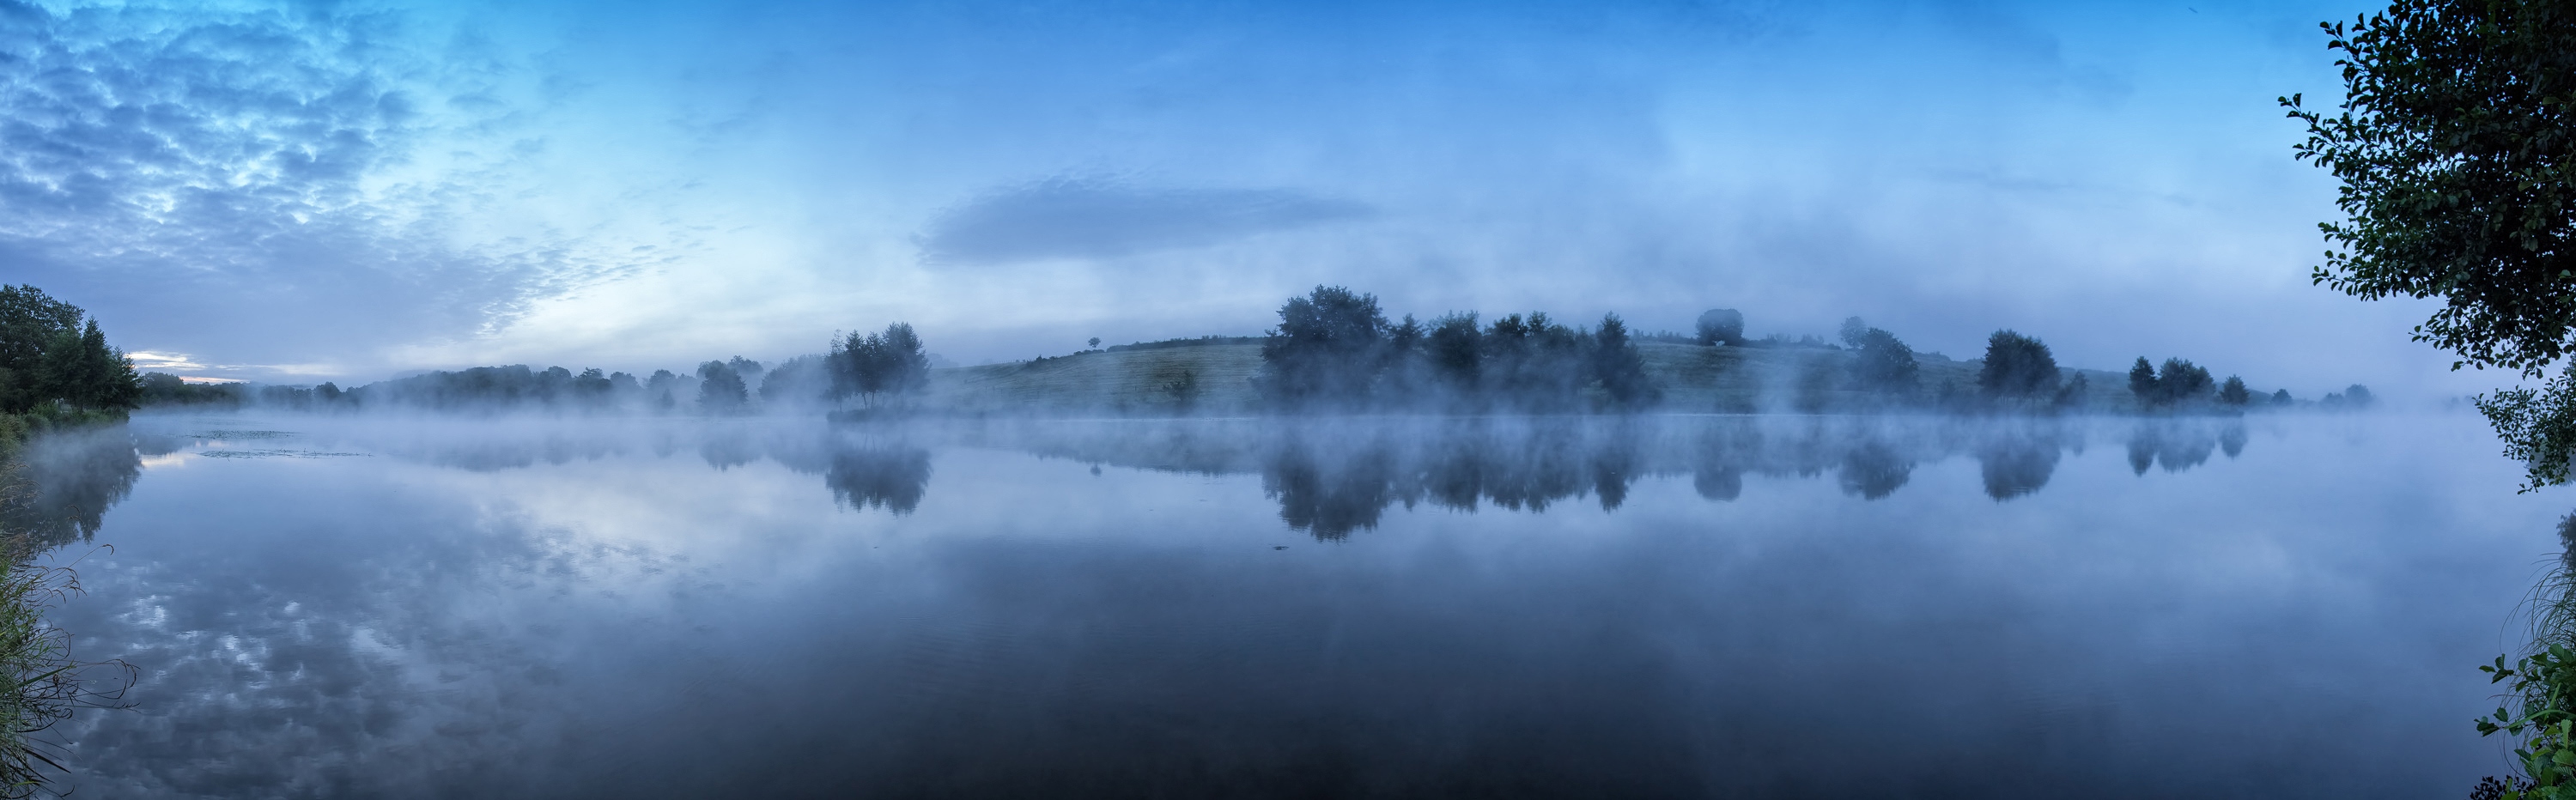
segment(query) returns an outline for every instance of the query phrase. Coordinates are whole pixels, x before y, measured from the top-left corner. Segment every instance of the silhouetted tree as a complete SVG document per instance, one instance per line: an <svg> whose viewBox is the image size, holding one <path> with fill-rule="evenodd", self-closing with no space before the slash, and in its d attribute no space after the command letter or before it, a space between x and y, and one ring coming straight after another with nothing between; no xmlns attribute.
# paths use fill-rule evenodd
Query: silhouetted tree
<svg viewBox="0 0 2576 800"><path fill-rule="evenodd" d="M2009 330L1999 330L1989 336L1989 344L1978 379L1980 389L1989 397L2016 398L2050 397L2058 387L2059 369L2048 347L2038 339Z"/></svg>
<svg viewBox="0 0 2576 800"><path fill-rule="evenodd" d="M109 345L93 317L79 331L63 331L48 351L47 383L54 396L79 408L121 410L137 407L140 396L140 383L131 363L121 351Z"/></svg>
<svg viewBox="0 0 2576 800"><path fill-rule="evenodd" d="M2169 358L2158 368L2150 367L2145 357L2140 357L2130 371L2130 387L2142 406L2152 408L2212 401L2215 385L2208 371L2185 359Z"/></svg>
<svg viewBox="0 0 2576 800"><path fill-rule="evenodd" d="M2251 393L2239 376L2230 375L2222 384L2218 392L2218 401L2223 405L2240 407L2248 404L2251 400Z"/></svg>
<svg viewBox="0 0 2576 800"><path fill-rule="evenodd" d="M120 411L138 406L142 395L141 380L122 351L109 345L95 318L85 321L79 308L52 298L33 286L0 286L0 413L24 413L57 401L79 408Z"/></svg>
<svg viewBox="0 0 2576 800"><path fill-rule="evenodd" d="M734 413L742 410L747 401L747 390L741 377L724 361L710 361L702 363L696 371L701 380L698 400L700 409L707 413Z"/></svg>
<svg viewBox="0 0 2576 800"><path fill-rule="evenodd" d="M1303 409L1323 404L1367 405L1385 363L1383 356L1389 326L1373 295L1360 294L1343 287L1317 286L1307 297L1291 298L1279 311L1281 324L1271 331L1261 350L1263 364L1255 382L1264 396L1278 408Z"/></svg>
<svg viewBox="0 0 2576 800"><path fill-rule="evenodd" d="M815 403L828 399L831 378L825 373L823 356L808 355L791 359L768 371L760 384L758 392L763 401L774 406L801 403Z"/></svg>
<svg viewBox="0 0 2576 800"><path fill-rule="evenodd" d="M573 378L571 388L573 396L581 405L592 407L603 406L608 403L615 388L615 382L598 368L588 368Z"/></svg>
<svg viewBox="0 0 2576 800"><path fill-rule="evenodd" d="M2187 360L2169 357L2161 366L2157 378L2157 385L2163 404L2204 402L2212 398L2214 385L2209 372Z"/></svg>
<svg viewBox="0 0 2576 800"><path fill-rule="evenodd" d="M2060 410L2069 410L2079 408L2085 405L2089 394L2089 377L2078 371L2060 387L2053 398L2052 405Z"/></svg>
<svg viewBox="0 0 2576 800"><path fill-rule="evenodd" d="M1857 316L1852 316L1847 318L1839 325L1838 336L1847 347L1858 348L1862 345L1867 333L1872 329L1863 319Z"/></svg>
<svg viewBox="0 0 2576 800"><path fill-rule="evenodd" d="M1919 366L1911 349L1891 333L1879 328L1868 328L1851 338L1857 350L1852 366L1854 382L1861 390L1896 395L1912 395L1918 388Z"/></svg>
<svg viewBox="0 0 2576 800"><path fill-rule="evenodd" d="M188 405L215 404L239 406L246 400L245 384L237 383L190 384L177 375L158 372L143 373L140 379L142 395L139 402L144 405Z"/></svg>
<svg viewBox="0 0 2576 800"><path fill-rule="evenodd" d="M0 286L0 413L23 413L55 397L50 384L47 350L56 346L63 332L76 330L82 315L78 308L52 298L33 286Z"/></svg>
<svg viewBox="0 0 2576 800"><path fill-rule="evenodd" d="M1743 334L1744 324L1743 314L1734 309L1712 309L1702 313L1696 321L1696 331L1699 344L1706 346L1720 344L1731 346L1741 346L1744 342Z"/></svg>
<svg viewBox="0 0 2576 800"><path fill-rule="evenodd" d="M1483 344L1475 313L1451 313L1435 319L1422 349L1435 383L1461 399L1471 396L1481 388Z"/></svg>
<svg viewBox="0 0 2576 800"><path fill-rule="evenodd" d="M2314 280L2362 299L2442 297L2446 303L2415 329L2415 337L2458 354L2458 366L2501 367L2535 379L2576 345L2576 171L2576 115L2568 112L2576 91L2576 5L2545 0L2395 0L2385 12L2326 27L2346 85L2339 112L2308 112L2297 94L2280 100L2308 128L2309 138L2295 147L2297 157L2331 170L2341 184L2337 204L2349 219L2321 226L2332 245ZM2508 456L2527 466L2526 489L2567 482L2576 452L2576 360L2540 388L2507 389L2476 400L2505 443Z"/></svg>
<svg viewBox="0 0 2576 800"><path fill-rule="evenodd" d="M1646 372L1641 354L1630 339L1623 321L1614 313L1605 315L1592 341L1593 347L1589 365L1592 379L1597 382L1614 406L1623 409L1641 408L1651 402L1656 392Z"/></svg>
<svg viewBox="0 0 2576 800"><path fill-rule="evenodd" d="M2143 356L2139 356L2128 373L2129 388L2142 405L2153 404L2160 396L2155 367Z"/></svg>
<svg viewBox="0 0 2576 800"><path fill-rule="evenodd" d="M1484 383L1488 396L1526 411L1564 411L1575 407L1579 390L1591 381L1585 370L1586 341L1582 333L1555 323L1541 311L1525 316L1515 314L1496 319L1482 335Z"/></svg>
<svg viewBox="0 0 2576 800"><path fill-rule="evenodd" d="M832 377L831 395L835 398L860 397L864 403L873 406L918 393L927 386L930 366L920 339L909 324L898 322L889 325L884 332L861 335L854 332L835 344L824 362Z"/></svg>

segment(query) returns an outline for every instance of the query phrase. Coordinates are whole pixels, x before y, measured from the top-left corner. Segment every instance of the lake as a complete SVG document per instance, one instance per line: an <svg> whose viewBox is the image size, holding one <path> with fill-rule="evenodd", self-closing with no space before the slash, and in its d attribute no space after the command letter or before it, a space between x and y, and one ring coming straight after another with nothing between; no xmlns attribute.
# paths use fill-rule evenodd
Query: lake
<svg viewBox="0 0 2576 800"><path fill-rule="evenodd" d="M2499 743L2471 730L2496 691L2475 668L2523 640L2512 613L2560 550L2568 492L2513 493L2519 475L2473 414L2373 414L2208 420L1958 421L1835 417L1256 421L1061 420L833 428L816 421L140 416L127 430L47 441L36 455L60 563L74 565L87 591L53 613L81 657L136 664L133 709L85 712L63 728L71 790L93 797L1425 797L2463 797L2476 778L2508 769Z"/></svg>

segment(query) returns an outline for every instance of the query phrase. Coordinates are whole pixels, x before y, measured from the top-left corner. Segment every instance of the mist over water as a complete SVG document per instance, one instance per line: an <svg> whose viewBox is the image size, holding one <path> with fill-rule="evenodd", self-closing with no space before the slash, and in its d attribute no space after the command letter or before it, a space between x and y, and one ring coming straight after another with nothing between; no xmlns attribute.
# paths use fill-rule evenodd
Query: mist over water
<svg viewBox="0 0 2576 800"><path fill-rule="evenodd" d="M43 441L31 457L70 516L53 559L77 562L89 593L56 614L82 655L140 665L135 711L80 716L70 734L74 790L102 797L260 796L1737 796L2066 797L2441 797L2504 764L2465 721L2494 691L2473 668L2510 643L2514 589L2557 557L2555 496L2510 494L2515 472L2469 415L2272 416L2243 419L1748 417L1003 421L874 426L766 419L413 419L281 416L141 416L125 431Z"/></svg>

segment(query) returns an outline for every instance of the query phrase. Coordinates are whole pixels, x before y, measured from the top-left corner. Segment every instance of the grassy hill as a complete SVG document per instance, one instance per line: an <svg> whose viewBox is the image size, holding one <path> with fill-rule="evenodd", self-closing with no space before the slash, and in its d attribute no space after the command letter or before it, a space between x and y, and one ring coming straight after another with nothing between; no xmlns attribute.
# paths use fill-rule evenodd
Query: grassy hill
<svg viewBox="0 0 2576 800"><path fill-rule="evenodd" d="M966 413L1061 412L1241 414L1256 408L1250 381L1261 365L1259 344L1228 343L1146 350L1092 351L1025 362L933 370L927 405ZM1664 410L1688 412L1751 412L1759 410L1821 410L1866 405L1867 395L1840 387L1850 351L1818 348L1709 347L1661 342L1638 343L1650 374L1665 393ZM1981 360L1954 360L1933 353L1917 354L1921 383L1928 396L1975 392ZM2122 373L2074 368L2066 373L2086 376L2086 407L2098 411L2128 411L2137 407Z"/></svg>
<svg viewBox="0 0 2576 800"><path fill-rule="evenodd" d="M1259 344L1218 344L1145 350L1091 351L1024 362L933 370L925 405L966 413L1040 411L1103 411L1115 413L1245 413L1254 407L1251 380L1261 364Z"/></svg>

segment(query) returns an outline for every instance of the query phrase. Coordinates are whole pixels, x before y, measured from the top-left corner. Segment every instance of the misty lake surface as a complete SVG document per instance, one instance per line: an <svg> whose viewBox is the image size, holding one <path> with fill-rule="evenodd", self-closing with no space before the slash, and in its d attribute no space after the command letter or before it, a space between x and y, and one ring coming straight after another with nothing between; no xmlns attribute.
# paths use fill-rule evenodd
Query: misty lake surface
<svg viewBox="0 0 2576 800"><path fill-rule="evenodd" d="M1027 421L864 428L779 420L382 420L321 416L145 416L116 433L44 444L45 491L105 508L51 558L75 565L88 591L53 614L83 658L121 658L141 668L132 710L86 712L64 728L72 790L93 797L2299 797L2456 797L2507 762L2470 724L2496 691L2474 669L2523 639L2510 614L2559 549L2568 493L2514 494L2517 476L2473 414L2378 414L2207 420L1956 421L1848 418L1653 417L1634 420Z"/></svg>

